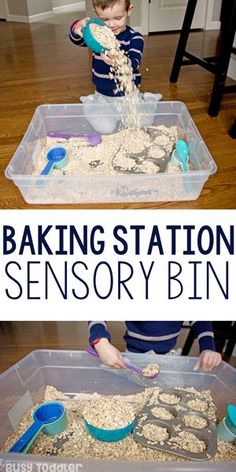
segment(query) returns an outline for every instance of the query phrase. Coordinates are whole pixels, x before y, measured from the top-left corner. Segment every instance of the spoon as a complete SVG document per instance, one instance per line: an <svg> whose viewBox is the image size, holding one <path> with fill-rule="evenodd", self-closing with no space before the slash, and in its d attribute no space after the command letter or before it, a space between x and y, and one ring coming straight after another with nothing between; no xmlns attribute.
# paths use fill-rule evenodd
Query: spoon
<svg viewBox="0 0 236 472"><path fill-rule="evenodd" d="M27 452L30 447L37 437L41 430L44 430L44 433L51 435L55 435L61 433L65 429L67 425L67 421L65 409L64 405L62 403L54 401L43 403L34 410L33 417L34 422L32 424L10 449L9 452Z"/></svg>
<svg viewBox="0 0 236 472"><path fill-rule="evenodd" d="M142 370L142 369L139 368L131 364L125 360L125 367L130 370L146 378L147 379L152 379L156 378L159 373L159 372L151 376L145 376ZM93 348L89 347L84 350L95 357L99 357L98 353L93 349Z"/></svg>
<svg viewBox="0 0 236 472"><path fill-rule="evenodd" d="M46 157L47 157L48 162L44 168L41 173L41 175L48 175L52 172L53 168L60 169L66 166L68 162L68 155L67 150L63 147L53 147L53 148L49 150Z"/></svg>
<svg viewBox="0 0 236 472"><path fill-rule="evenodd" d="M91 146L96 146L102 142L102 138L100 133L87 133L83 134L83 133L78 134L68 133L57 133L51 132L46 136L54 138L59 138L70 139L71 137L80 138L87 138Z"/></svg>
<svg viewBox="0 0 236 472"><path fill-rule="evenodd" d="M173 164L175 164L180 165L184 173L189 171L188 161L189 159L189 152L187 143L183 140L177 140L176 144L175 145L175 149L172 154L173 159L172 160Z"/></svg>

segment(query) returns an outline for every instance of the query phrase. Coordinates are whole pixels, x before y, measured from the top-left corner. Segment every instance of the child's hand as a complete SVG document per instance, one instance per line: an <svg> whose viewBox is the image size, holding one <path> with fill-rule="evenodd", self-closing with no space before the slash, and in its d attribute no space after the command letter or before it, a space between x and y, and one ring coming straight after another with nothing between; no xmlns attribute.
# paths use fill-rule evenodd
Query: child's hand
<svg viewBox="0 0 236 472"><path fill-rule="evenodd" d="M221 354L220 353L209 350L205 350L201 352L201 353L196 364L193 369L194 370L202 369L204 373L205 372L209 372L214 368L219 366L222 360Z"/></svg>
<svg viewBox="0 0 236 472"><path fill-rule="evenodd" d="M108 339L104 338L102 338L95 346L96 351L99 355L100 360L106 365L110 367L119 368L125 368L125 365L122 357L118 349L117 349L111 344L110 343Z"/></svg>
<svg viewBox="0 0 236 472"><path fill-rule="evenodd" d="M113 53L112 53L108 51L108 52L105 53L107 54L101 54L101 57L106 64L110 66L114 66L116 63L116 56L113 51Z"/></svg>
<svg viewBox="0 0 236 472"><path fill-rule="evenodd" d="M85 26L87 22L90 18L91 17L87 17L82 19L77 22L75 27L74 32L80 36L83 37L83 29Z"/></svg>

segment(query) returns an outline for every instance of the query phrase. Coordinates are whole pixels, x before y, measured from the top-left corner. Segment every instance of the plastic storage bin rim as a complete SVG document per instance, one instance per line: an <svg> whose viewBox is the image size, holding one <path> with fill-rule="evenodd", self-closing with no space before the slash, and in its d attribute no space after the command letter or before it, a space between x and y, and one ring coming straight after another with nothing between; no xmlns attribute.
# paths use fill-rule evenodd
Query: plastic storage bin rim
<svg viewBox="0 0 236 472"><path fill-rule="evenodd" d="M22 143L25 141L30 129L34 127L32 122L40 110L63 107L65 111L69 107L75 108L82 107L82 104L45 104L37 106L34 112L29 125L24 135L11 160L5 170L5 177L9 179L21 181L30 176L32 184L33 185L40 179L44 180L46 176L34 176L31 174L13 174L11 171L11 167L16 159L19 150L23 145ZM210 158L209 169L204 169L189 171L184 176L184 178L191 176L195 177L198 176L200 177L204 175L207 181L208 176L214 174L217 170L217 166L210 154L207 147L198 130L184 102L178 101L163 101L157 104L159 108L163 108L166 106L173 108L179 105L186 111L192 121L191 124L200 142L206 150ZM79 174L77 175L72 175L63 177L67 180L77 180L78 178L85 179L93 177L97 179L101 176L99 174L92 176L89 174ZM126 175L124 174L111 176L102 174L102 178L109 181L112 177L118 181L119 179L127 180L132 174ZM161 178L163 174L133 174L136 177L141 179L145 175L145 179ZM59 176L51 175L46 177L47 181L57 181ZM104 114L104 104L96 104L96 108L101 108L103 111L102 117ZM176 174L168 173L168 179L176 177ZM117 114L112 113L108 113L109 116L117 116ZM30 187L31 185L28 181L25 186ZM172 114L170 109L165 115ZM158 112L154 112L153 115L158 114ZM152 104L150 101L147 105ZM62 175L59 179L63 179ZM145 113L149 115L151 113ZM86 116L90 116L88 113Z"/></svg>
<svg viewBox="0 0 236 472"><path fill-rule="evenodd" d="M37 356L37 353L44 353L50 356L54 354L60 354L67 355L71 358L81 354L87 357L86 351L74 349L75 350L63 349L36 349L31 351L27 354L21 358L15 363L7 369L4 372L0 373L0 379L7 375L12 371L17 368L19 368L19 364L31 357ZM196 364L197 357L180 356L179 361L180 365L182 360L185 365L186 363L186 359L191 368L191 373L194 375L199 375L199 371L192 371L192 367ZM173 356L168 354L162 355L153 354L149 353L145 353L145 357L153 358L155 355L155 359L159 362L162 359L166 360L171 359L173 362ZM143 357L135 353L129 352L122 353L127 357L133 359L138 364L139 358L141 361ZM227 366L227 369L231 371L236 373L236 369L232 366L224 361L222 361L220 366ZM216 376L216 370L219 368L215 368L214 373L204 374L205 375L211 375ZM92 359L91 355L88 359ZM98 368L100 368L100 364L98 364ZM97 368L94 365L93 368ZM203 374L200 372L201 376ZM50 366L53 367L54 365Z"/></svg>
<svg viewBox="0 0 236 472"><path fill-rule="evenodd" d="M68 472L68 468L70 463L72 472L78 472L78 470L86 472L96 472L98 467L101 472L108 470L112 472L132 472L135 468L135 472L143 472L145 466L145 472L222 472L222 467L225 472L234 472L235 468L235 462L213 462L205 461L198 463L190 461L182 462L169 462L147 461L143 462L131 461L99 461L96 459L85 459L50 456L45 456L16 453L0 452L0 468L2 472L9 472L9 464L12 466L11 471L16 470L20 472L22 463L22 472L29 470L33 472L39 472L43 471L50 472L50 464L53 468L53 472L57 472L56 465L64 464L64 468L58 469L58 472ZM2 373L0 375L0 379L4 377L18 367L21 362L39 353L54 354L54 353L67 354L71 357L74 355L84 353L84 351L75 350L53 349L37 349L32 351ZM196 358L191 357L187 360L194 365ZM37 464L48 465L48 469L43 469ZM72 468L77 464L81 464L81 469ZM228 364L224 363L229 368L234 372L234 368ZM171 358L173 361L173 356L166 356L165 354L164 359ZM129 357L136 357L137 355L129 353ZM25 468L26 464L29 464L29 469ZM12 468L16 463L17 469ZM153 356L147 353L146 356Z"/></svg>

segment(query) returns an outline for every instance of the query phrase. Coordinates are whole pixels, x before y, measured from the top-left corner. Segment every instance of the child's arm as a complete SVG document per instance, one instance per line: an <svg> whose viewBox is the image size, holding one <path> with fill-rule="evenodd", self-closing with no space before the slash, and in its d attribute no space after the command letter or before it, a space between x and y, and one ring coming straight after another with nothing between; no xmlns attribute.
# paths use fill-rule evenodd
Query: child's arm
<svg viewBox="0 0 236 472"><path fill-rule="evenodd" d="M130 47L127 53L133 72L135 72L138 70L141 63L144 45L144 40L141 34L139 33L135 33L133 38L132 38L130 43ZM106 54L101 54L101 56L105 63L110 66L114 65L115 61L114 57L109 52Z"/></svg>
<svg viewBox="0 0 236 472"><path fill-rule="evenodd" d="M114 368L125 368L124 360L123 359L119 350L112 345L107 338L101 338L98 343L94 346L98 354L100 359L104 364Z"/></svg>
<svg viewBox="0 0 236 472"><path fill-rule="evenodd" d="M115 348L110 342L111 336L107 329L106 323L102 321L100 322L95 322L91 321L88 326L89 328L89 342L95 349L98 353L100 358L103 363L111 367L120 368L126 368L122 357L118 349Z"/></svg>
<svg viewBox="0 0 236 472"><path fill-rule="evenodd" d="M81 46L85 46L86 48L86 45L83 39L83 29L86 24L86 22L91 18L89 17L85 17L87 18L82 18L84 19L74 21L70 28L69 39L75 44Z"/></svg>
<svg viewBox="0 0 236 472"><path fill-rule="evenodd" d="M141 34L139 33L134 33L134 34L130 43L130 47L128 51L128 56L134 73L138 70L141 63L143 53L144 45L144 40Z"/></svg>
<svg viewBox="0 0 236 472"><path fill-rule="evenodd" d="M221 362L222 358L220 353L216 352L215 347L214 335L211 321L197 321L191 323L191 329L194 335L198 340L199 344L200 354L199 358L193 370L197 370L200 368L205 372L209 372L215 367L219 366Z"/></svg>

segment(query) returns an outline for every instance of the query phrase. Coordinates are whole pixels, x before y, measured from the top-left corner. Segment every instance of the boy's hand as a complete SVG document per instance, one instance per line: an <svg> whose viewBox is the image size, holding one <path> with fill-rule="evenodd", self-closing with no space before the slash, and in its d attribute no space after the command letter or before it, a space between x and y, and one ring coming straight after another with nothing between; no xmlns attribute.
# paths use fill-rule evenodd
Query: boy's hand
<svg viewBox="0 0 236 472"><path fill-rule="evenodd" d="M114 56L110 55L108 54L110 53L105 53L107 54L101 54L101 57L106 64L110 66L114 66L115 64L115 60Z"/></svg>
<svg viewBox="0 0 236 472"><path fill-rule="evenodd" d="M110 344L109 340L105 338L103 338L94 346L99 356L100 360L106 365L110 367L119 368L125 368L125 365L123 359L119 350L115 348L112 344Z"/></svg>
<svg viewBox="0 0 236 472"><path fill-rule="evenodd" d="M91 17L88 17L84 18L78 21L75 27L74 32L80 36L83 37L83 29L85 26L87 22L90 18Z"/></svg>
<svg viewBox="0 0 236 472"><path fill-rule="evenodd" d="M201 353L196 364L193 369L194 370L202 369L204 373L205 372L209 372L214 368L219 366L222 360L221 354L220 353L209 350L205 350L201 352Z"/></svg>

